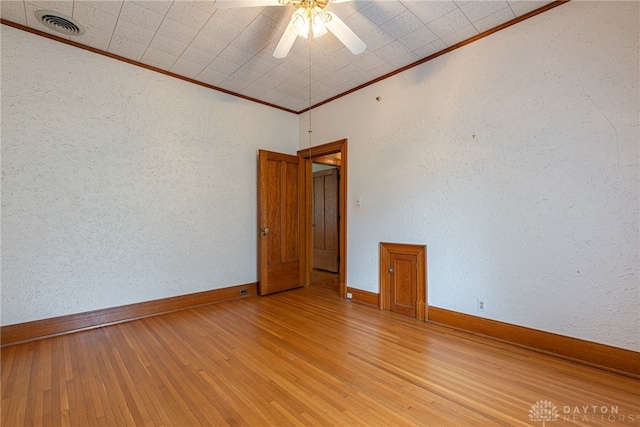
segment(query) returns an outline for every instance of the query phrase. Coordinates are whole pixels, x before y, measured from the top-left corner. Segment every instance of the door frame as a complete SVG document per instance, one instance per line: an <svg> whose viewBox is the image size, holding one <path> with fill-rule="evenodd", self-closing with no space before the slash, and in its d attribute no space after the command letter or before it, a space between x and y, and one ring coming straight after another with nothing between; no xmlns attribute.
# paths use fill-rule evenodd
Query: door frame
<svg viewBox="0 0 640 427"><path fill-rule="evenodd" d="M327 155L340 153L339 205L339 250L340 254L339 271L339 294L342 298L346 298L347 288L346 284L347 262L347 139L343 139L321 145L304 149L298 150L297 154L304 158L305 180L305 206L304 231L306 234L306 267L304 273L305 278L304 283L309 286L311 279L311 273L313 268L312 217L312 208L313 194L312 190L313 180L313 175L312 168L313 158Z"/></svg>

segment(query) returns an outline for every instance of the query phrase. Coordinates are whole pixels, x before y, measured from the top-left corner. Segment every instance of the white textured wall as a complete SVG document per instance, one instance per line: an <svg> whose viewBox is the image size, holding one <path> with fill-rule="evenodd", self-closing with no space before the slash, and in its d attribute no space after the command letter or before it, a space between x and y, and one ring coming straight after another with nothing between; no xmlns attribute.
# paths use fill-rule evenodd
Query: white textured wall
<svg viewBox="0 0 640 427"><path fill-rule="evenodd" d="M256 149L261 148L289 152L297 150L297 116L233 97L1 25L2 39L2 325L10 324L242 284L256 281Z"/></svg>
<svg viewBox="0 0 640 427"><path fill-rule="evenodd" d="M430 305L634 350L640 350L639 205L638 201L639 129L639 2L572 2L312 111L314 145L344 138L349 139L348 286L378 293L378 243L382 241L428 244L428 299ZM309 147L305 115L300 117L300 148ZM486 312L477 312L477 298L486 301ZM362 207L353 206L357 195L362 198Z"/></svg>

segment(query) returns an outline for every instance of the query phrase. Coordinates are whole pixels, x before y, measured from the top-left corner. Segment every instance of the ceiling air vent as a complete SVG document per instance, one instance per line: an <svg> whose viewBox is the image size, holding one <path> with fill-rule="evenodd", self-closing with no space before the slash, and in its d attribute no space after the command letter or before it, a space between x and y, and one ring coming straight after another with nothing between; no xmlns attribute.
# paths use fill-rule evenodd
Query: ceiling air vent
<svg viewBox="0 0 640 427"><path fill-rule="evenodd" d="M49 10L37 10L34 15L43 25L55 31L72 36L78 36L84 34L85 30L83 26L76 22L71 18L57 12Z"/></svg>

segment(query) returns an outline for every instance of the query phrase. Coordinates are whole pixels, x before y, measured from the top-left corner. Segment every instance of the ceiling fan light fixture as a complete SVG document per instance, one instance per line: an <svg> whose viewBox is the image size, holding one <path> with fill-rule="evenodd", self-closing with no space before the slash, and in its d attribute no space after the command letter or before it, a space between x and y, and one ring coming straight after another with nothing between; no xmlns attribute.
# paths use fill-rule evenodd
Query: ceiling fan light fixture
<svg viewBox="0 0 640 427"><path fill-rule="evenodd" d="M298 7L291 17L291 22L295 27L295 35L307 39L310 33L316 38L325 35L328 31L325 24L331 19L330 15L324 12L321 8L317 6Z"/></svg>
<svg viewBox="0 0 640 427"><path fill-rule="evenodd" d="M331 16L323 11L322 9L316 6L311 10L311 24L313 36L317 38L322 36L327 33L326 22L331 19Z"/></svg>
<svg viewBox="0 0 640 427"><path fill-rule="evenodd" d="M273 53L274 58L282 59L287 56L297 37L308 38L310 33L316 38L330 32L354 54L361 54L366 48L366 44L338 17L333 12L324 12L324 7L331 2L337 3L345 0L216 0L228 2L240 1L245 2L268 1L277 1L280 5L291 4L296 8L284 32Z"/></svg>
<svg viewBox="0 0 640 427"><path fill-rule="evenodd" d="M295 34L300 37L307 38L309 31L309 23L308 14L307 10L303 8L298 8L293 14L291 19L291 23L295 26Z"/></svg>

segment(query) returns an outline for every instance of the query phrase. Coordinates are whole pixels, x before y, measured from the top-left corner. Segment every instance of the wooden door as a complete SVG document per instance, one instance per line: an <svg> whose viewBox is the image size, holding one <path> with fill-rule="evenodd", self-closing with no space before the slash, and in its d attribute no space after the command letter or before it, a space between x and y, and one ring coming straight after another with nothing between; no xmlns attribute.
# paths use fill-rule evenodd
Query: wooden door
<svg viewBox="0 0 640 427"><path fill-rule="evenodd" d="M339 272L339 228L338 203L339 197L338 180L339 173L337 168L327 170L313 173L313 248L314 268L334 272Z"/></svg>
<svg viewBox="0 0 640 427"><path fill-rule="evenodd" d="M412 254L390 253L390 267L389 271L390 277L390 310L397 313L413 317L416 317L417 269L417 256Z"/></svg>
<svg viewBox="0 0 640 427"><path fill-rule="evenodd" d="M303 223L304 179L303 157L259 150L258 182L258 216L259 226L258 247L259 277L258 294L263 295L304 286L305 247L304 240L305 236Z"/></svg>
<svg viewBox="0 0 640 427"><path fill-rule="evenodd" d="M424 245L380 242L380 296L379 305L382 310L389 310L425 321L427 312L426 277L426 246Z"/></svg>

